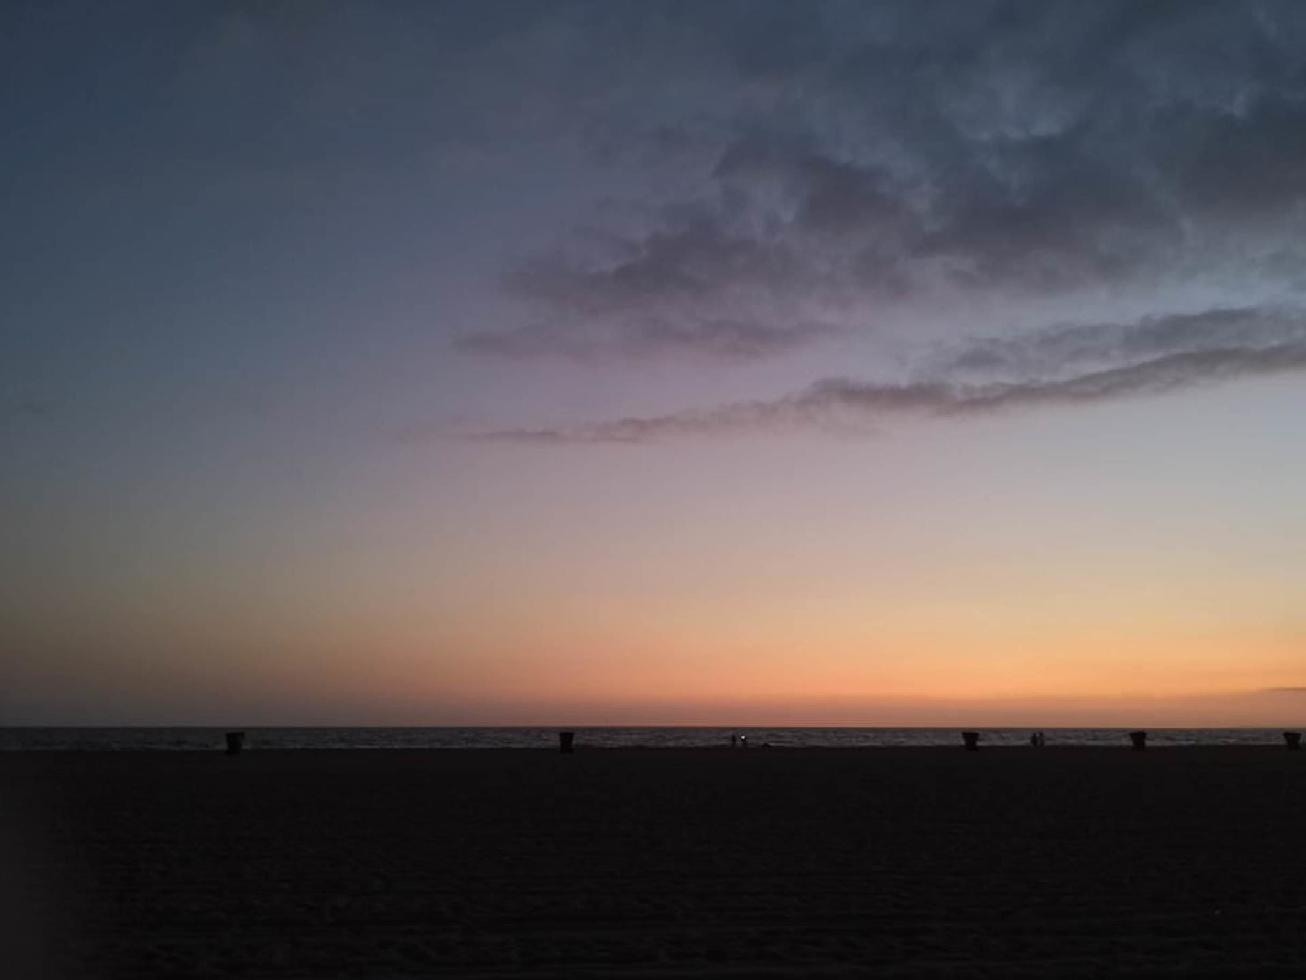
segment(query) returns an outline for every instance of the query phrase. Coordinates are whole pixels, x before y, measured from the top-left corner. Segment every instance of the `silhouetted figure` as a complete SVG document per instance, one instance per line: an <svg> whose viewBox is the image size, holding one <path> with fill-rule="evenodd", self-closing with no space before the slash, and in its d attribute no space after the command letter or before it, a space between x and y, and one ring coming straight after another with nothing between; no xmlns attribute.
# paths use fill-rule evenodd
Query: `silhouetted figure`
<svg viewBox="0 0 1306 980"><path fill-rule="evenodd" d="M739 734L739 743L742 749L748 749L748 740L746 734Z"/></svg>
<svg viewBox="0 0 1306 980"><path fill-rule="evenodd" d="M1302 732L1283 732L1283 735L1287 749L1291 751L1301 751L1301 746Z"/></svg>
<svg viewBox="0 0 1306 980"><path fill-rule="evenodd" d="M1142 751L1146 749L1147 731L1134 731L1129 733L1129 737L1131 741L1133 751Z"/></svg>
<svg viewBox="0 0 1306 980"><path fill-rule="evenodd" d="M572 754L574 750L574 743L575 733L571 731L559 731L559 746L561 754Z"/></svg>
<svg viewBox="0 0 1306 980"><path fill-rule="evenodd" d="M226 754L231 755L235 755L241 753L245 732L229 732L225 734L226 748Z"/></svg>
<svg viewBox="0 0 1306 980"><path fill-rule="evenodd" d="M735 750L738 746L739 737L737 733L732 733L730 737L731 748Z"/></svg>
<svg viewBox="0 0 1306 980"><path fill-rule="evenodd" d="M964 746L967 751L977 751L980 737L980 733L972 731L965 731L962 735Z"/></svg>

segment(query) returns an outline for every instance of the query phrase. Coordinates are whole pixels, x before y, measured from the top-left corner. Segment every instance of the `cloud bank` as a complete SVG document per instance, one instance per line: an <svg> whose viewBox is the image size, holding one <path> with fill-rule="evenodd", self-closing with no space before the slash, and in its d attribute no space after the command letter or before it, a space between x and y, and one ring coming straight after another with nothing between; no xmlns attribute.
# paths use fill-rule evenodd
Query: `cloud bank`
<svg viewBox="0 0 1306 980"><path fill-rule="evenodd" d="M1225 286L1251 304L1279 303L1302 292L1306 254L1306 7L1290 2L1156 4L981 2L966 3L649 5L600 13L588 4L565 9L569 40L593 52L623 52L628 68L601 54L585 62L613 95L572 105L588 140L618 161L630 177L597 214L577 217L577 233L526 256L505 275L505 290L521 304L522 322L463 336L463 352L510 358L635 359L673 354L727 361L771 359L842 336L875 336L887 323L981 301L1011 308L1115 293L1162 318L1192 307L1191 291Z"/></svg>

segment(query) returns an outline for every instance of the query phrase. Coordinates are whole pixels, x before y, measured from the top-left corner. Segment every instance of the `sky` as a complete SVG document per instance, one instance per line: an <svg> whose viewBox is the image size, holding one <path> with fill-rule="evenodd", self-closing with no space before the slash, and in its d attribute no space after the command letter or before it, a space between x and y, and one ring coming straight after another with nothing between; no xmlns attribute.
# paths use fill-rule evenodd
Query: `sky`
<svg viewBox="0 0 1306 980"><path fill-rule="evenodd" d="M1306 5L1285 2L873 2L81 3L43 0L0 7L0 582L0 724L1067 724L1280 725L1306 717Z"/></svg>

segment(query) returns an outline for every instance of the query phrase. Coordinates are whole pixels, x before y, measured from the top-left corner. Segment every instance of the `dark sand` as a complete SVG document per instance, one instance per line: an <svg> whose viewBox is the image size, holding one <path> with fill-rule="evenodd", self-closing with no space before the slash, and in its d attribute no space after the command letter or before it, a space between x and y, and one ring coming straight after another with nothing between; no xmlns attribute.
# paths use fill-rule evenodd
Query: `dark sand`
<svg viewBox="0 0 1306 980"><path fill-rule="evenodd" d="M12 753L0 755L8 932L7 977L34 977L819 976L1306 975L1306 753L1242 748L1116 750L1034 749L721 750L581 751L570 757L536 751L151 753Z"/></svg>

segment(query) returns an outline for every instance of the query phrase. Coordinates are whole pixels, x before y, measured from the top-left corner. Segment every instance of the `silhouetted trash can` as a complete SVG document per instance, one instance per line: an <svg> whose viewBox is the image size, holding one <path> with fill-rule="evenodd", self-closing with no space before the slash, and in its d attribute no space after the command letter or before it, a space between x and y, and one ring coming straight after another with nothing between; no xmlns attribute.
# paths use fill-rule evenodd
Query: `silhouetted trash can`
<svg viewBox="0 0 1306 980"><path fill-rule="evenodd" d="M1132 750L1139 751L1145 750L1146 746L1147 735L1147 731L1136 731L1128 733L1131 741Z"/></svg>
<svg viewBox="0 0 1306 980"><path fill-rule="evenodd" d="M967 751L977 751L980 733L972 731L965 731L962 735L964 746Z"/></svg>
<svg viewBox="0 0 1306 980"><path fill-rule="evenodd" d="M1301 746L1302 732L1283 732L1283 735L1287 749L1291 751L1301 751Z"/></svg>
<svg viewBox="0 0 1306 980"><path fill-rule="evenodd" d="M239 754L242 749L245 732L229 732L225 734L226 746L226 754L231 755Z"/></svg>
<svg viewBox="0 0 1306 980"><path fill-rule="evenodd" d="M572 754L574 750L574 743L575 733L571 731L561 731L559 734L559 746L561 754Z"/></svg>

